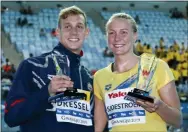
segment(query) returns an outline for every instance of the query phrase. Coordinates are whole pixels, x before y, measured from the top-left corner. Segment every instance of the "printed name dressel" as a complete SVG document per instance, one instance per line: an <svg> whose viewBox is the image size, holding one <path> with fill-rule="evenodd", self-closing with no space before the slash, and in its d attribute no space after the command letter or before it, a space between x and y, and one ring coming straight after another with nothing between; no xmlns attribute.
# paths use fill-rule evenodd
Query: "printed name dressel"
<svg viewBox="0 0 188 132"><path fill-rule="evenodd" d="M75 101L71 101L67 102L63 101L64 102L60 101L62 102L58 102L56 103L58 107L59 106L70 108L74 108L83 110L88 111L89 111L89 108L87 104L85 103L83 103Z"/></svg>
<svg viewBox="0 0 188 132"><path fill-rule="evenodd" d="M140 107L142 106L135 104L137 103L131 102L127 103L124 103L116 104L109 106L107 106L107 112L108 112L118 109L122 109L136 107Z"/></svg>

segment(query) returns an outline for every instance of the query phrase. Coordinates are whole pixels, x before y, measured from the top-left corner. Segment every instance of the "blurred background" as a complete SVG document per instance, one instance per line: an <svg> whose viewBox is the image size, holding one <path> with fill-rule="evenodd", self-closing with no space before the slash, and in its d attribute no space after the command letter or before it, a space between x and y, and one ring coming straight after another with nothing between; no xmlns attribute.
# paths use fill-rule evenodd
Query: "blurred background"
<svg viewBox="0 0 188 132"><path fill-rule="evenodd" d="M125 2L121 1L111 2L100 2L72 1L68 2L64 1L57 1L53 2L49 1L1 1L1 78L1 128L2 132L19 132L19 127L9 128L5 123L3 118L4 114L4 103L11 85L17 68L22 60L33 56L37 56L41 54L52 50L52 49L58 42L55 30L57 26L58 14L61 9L69 6L76 5L85 11L88 17L88 23L90 30L90 36L85 40L83 49L84 55L81 60L81 63L88 68L91 72L93 74L99 69L104 67L114 60L112 52L107 47L105 31L105 23L112 14L118 12L125 12L134 17L138 25L138 40L135 44L137 54L139 55L145 52L154 54L168 63L174 75L179 96L181 103L181 109L183 113L184 121L182 126L180 129L176 129L171 126L168 126L168 132L188 132L188 52L188 2L169 2L165 1L143 2Z"/></svg>

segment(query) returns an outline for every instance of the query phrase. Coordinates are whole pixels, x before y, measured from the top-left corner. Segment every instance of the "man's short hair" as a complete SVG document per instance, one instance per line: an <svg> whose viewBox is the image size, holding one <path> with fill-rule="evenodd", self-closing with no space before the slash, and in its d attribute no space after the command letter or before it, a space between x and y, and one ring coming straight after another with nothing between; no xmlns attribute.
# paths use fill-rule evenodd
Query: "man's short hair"
<svg viewBox="0 0 188 132"><path fill-rule="evenodd" d="M68 7L61 10L59 14L58 21L58 27L61 28L61 23L60 25L61 19L66 19L68 16L73 15L82 15L84 17L85 21L84 23L87 28L87 20L86 13L78 7L76 6L70 6L72 7Z"/></svg>

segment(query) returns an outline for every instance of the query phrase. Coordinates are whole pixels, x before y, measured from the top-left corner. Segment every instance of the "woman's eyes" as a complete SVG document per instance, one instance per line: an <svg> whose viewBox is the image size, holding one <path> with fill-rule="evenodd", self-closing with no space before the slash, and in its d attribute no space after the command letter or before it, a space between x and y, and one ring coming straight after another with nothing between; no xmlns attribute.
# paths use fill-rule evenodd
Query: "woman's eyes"
<svg viewBox="0 0 188 132"><path fill-rule="evenodd" d="M81 29L83 29L83 26L81 25L76 26Z"/></svg>

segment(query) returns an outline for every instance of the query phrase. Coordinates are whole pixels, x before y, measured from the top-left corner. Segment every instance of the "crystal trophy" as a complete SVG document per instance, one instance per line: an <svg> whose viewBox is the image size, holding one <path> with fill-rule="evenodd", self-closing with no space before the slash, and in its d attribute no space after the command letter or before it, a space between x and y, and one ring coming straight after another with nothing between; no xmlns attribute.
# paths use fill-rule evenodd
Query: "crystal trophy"
<svg viewBox="0 0 188 132"><path fill-rule="evenodd" d="M149 85L155 71L157 62L157 58L153 55L151 54L145 53L141 55L141 59L139 64L138 73L138 79L136 88L132 89L134 90L130 92L129 91L126 97L125 95L125 99L135 102L138 99L146 101L153 103L154 103L154 98L149 95L149 91L151 91L151 88L149 88Z"/></svg>
<svg viewBox="0 0 188 132"><path fill-rule="evenodd" d="M82 99L86 100L87 96L85 93L82 93L78 92L77 88L66 88L68 89L63 92L60 92L56 93L56 95L49 97L48 101L51 102L65 101L70 100L78 100ZM52 58L56 68L56 75L62 76L60 75L65 75L70 77L70 62L67 55L56 55L52 54ZM59 65L58 60L61 60L61 63L63 64L63 68L62 70L60 66Z"/></svg>

